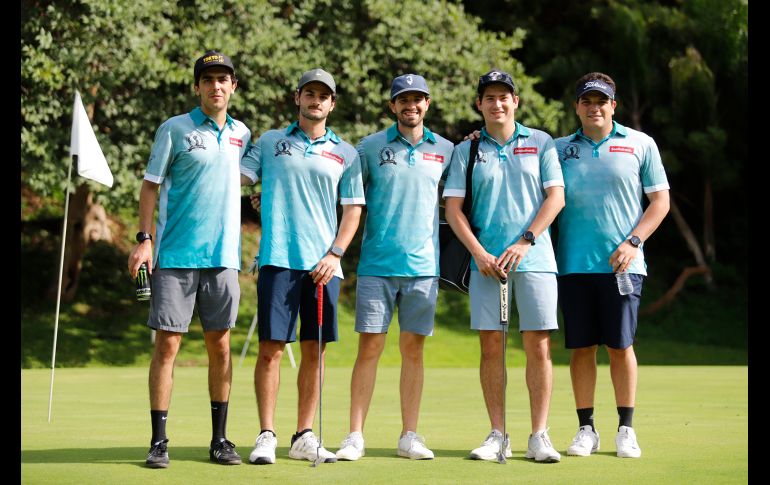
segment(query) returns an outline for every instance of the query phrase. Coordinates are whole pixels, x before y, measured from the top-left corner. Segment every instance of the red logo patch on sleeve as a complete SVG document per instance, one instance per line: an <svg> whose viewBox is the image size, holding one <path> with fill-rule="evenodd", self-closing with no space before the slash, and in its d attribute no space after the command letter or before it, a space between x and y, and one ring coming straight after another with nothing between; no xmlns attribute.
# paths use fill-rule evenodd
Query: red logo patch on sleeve
<svg viewBox="0 0 770 485"><path fill-rule="evenodd" d="M610 145L609 150L610 153L615 152L619 152L633 154L634 152L634 148L632 147L620 146L611 146Z"/></svg>
<svg viewBox="0 0 770 485"><path fill-rule="evenodd" d="M444 157L445 156L431 153L423 153L423 160L430 161L435 161L440 163L444 163Z"/></svg>
<svg viewBox="0 0 770 485"><path fill-rule="evenodd" d="M335 161L340 164L344 164L344 158L340 156L330 152L324 150L321 155L326 158L328 158Z"/></svg>
<svg viewBox="0 0 770 485"><path fill-rule="evenodd" d="M229 141L231 145L236 145L234 146L242 147L243 145L243 141L240 139L232 137L229 137Z"/></svg>
<svg viewBox="0 0 770 485"><path fill-rule="evenodd" d="M516 147L513 151L514 156L515 155L524 154L537 154L538 152L538 148L536 147Z"/></svg>

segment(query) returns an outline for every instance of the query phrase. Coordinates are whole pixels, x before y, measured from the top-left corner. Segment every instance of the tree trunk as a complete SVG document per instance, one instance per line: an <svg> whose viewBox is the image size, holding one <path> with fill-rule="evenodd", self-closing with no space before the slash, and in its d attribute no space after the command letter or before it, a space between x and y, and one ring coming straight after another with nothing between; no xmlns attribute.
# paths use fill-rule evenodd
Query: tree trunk
<svg viewBox="0 0 770 485"><path fill-rule="evenodd" d="M104 240L108 242L112 242L112 234L107 219L105 210L101 205L93 203L93 197L87 184L80 184L72 196L69 207L62 277L62 288L61 299L65 302L72 301L77 291L83 258L88 244L92 241ZM49 298L55 300L58 286L58 266L48 293Z"/></svg>
<svg viewBox="0 0 770 485"><path fill-rule="evenodd" d="M673 197L670 200L670 212L682 236L683 236L699 267L710 268L705 259L697 240L682 215ZM714 282L710 269L704 273L704 278L709 289L714 290Z"/></svg>

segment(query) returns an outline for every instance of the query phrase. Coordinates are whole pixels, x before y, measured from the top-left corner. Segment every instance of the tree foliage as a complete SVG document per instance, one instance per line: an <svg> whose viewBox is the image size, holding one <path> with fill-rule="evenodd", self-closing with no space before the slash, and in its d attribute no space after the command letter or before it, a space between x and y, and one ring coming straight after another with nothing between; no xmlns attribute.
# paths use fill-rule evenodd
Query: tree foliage
<svg viewBox="0 0 770 485"><path fill-rule="evenodd" d="M457 140L481 120L473 107L477 77L493 66L511 71L523 95L521 118L529 124L554 131L562 114L559 105L542 97L511 51L520 48L524 32L499 33L483 30L478 19L466 13L461 5L442 0L416 1L355 0L249 1L84 0L27 1L23 6L22 39L22 183L37 194L63 196L66 175L73 90L79 89L88 110L92 110L94 129L116 180L112 190L98 189L99 200L112 210L134 206L156 127L168 117L188 111L197 104L192 92L192 63L205 49L216 48L228 54L235 63L239 86L231 102L230 114L246 123L256 136L269 129L284 126L297 117L292 93L302 72L320 66L335 75L339 93L338 105L330 119L330 126L351 143L393 122L386 103L391 78L409 71L424 74L430 85L433 101L427 124L436 131ZM75 183L91 183L75 178Z"/></svg>

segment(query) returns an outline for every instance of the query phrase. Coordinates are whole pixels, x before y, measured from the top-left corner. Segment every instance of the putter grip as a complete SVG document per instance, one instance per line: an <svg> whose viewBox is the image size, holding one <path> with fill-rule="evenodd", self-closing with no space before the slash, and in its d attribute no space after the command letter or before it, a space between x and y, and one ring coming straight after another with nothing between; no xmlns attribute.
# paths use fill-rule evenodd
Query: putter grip
<svg viewBox="0 0 770 485"><path fill-rule="evenodd" d="M319 283L317 285L317 314L318 326L322 328L323 320L323 284Z"/></svg>

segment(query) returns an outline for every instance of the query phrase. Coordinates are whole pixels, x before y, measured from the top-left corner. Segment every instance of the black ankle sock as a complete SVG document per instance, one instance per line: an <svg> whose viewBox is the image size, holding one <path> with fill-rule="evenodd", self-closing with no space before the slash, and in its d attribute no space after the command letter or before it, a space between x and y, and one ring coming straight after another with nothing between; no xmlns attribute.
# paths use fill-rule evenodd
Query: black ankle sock
<svg viewBox="0 0 770 485"><path fill-rule="evenodd" d="M634 407L617 407L619 418L619 423L618 427L622 426L633 427L632 424L634 409Z"/></svg>
<svg viewBox="0 0 770 485"><path fill-rule="evenodd" d="M590 425L593 431L595 432L594 422L594 418L593 414L595 408L591 407L587 408L576 409L579 421L579 426L582 427L588 425Z"/></svg>
<svg viewBox="0 0 770 485"><path fill-rule="evenodd" d="M168 412L168 410L151 410L151 419L152 433L151 444L157 443L160 441L167 439L166 432L166 423Z"/></svg>
<svg viewBox="0 0 770 485"><path fill-rule="evenodd" d="M292 446L297 439L306 433L312 431L312 428L307 428L297 432L293 435L292 434L291 442Z"/></svg>
<svg viewBox="0 0 770 485"><path fill-rule="evenodd" d="M259 434L261 435L263 433L268 431L275 437L277 437L276 433L271 429L261 429Z"/></svg>
<svg viewBox="0 0 770 485"><path fill-rule="evenodd" d="M227 418L228 402L221 402L211 401L212 432L212 442L220 441L225 438L225 434Z"/></svg>

